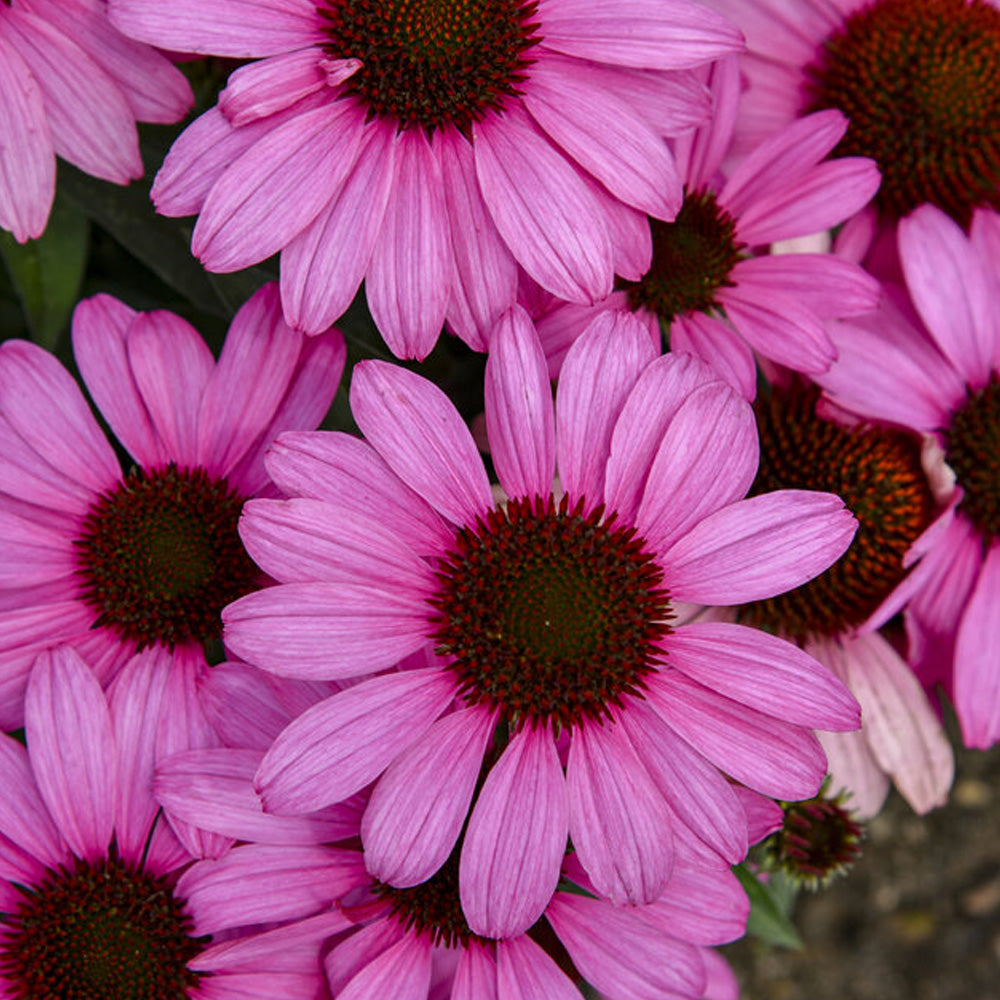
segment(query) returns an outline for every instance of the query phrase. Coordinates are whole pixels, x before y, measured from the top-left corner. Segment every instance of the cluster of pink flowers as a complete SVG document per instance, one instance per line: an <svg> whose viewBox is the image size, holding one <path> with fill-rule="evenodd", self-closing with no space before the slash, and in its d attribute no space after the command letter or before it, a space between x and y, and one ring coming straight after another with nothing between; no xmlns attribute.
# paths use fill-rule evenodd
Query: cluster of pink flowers
<svg viewBox="0 0 1000 1000"><path fill-rule="evenodd" d="M234 312L220 352L149 290L129 298L91 287L71 316L72 361L24 338L0 344L0 998L27 1000L567 1000L736 1000L740 987L716 947L744 935L750 904L739 879L770 855L751 852L805 799L828 803L795 815L843 819L850 840L895 787L918 814L946 803L954 765L941 718L953 710L967 747L1000 743L1000 134L1000 3L983 0L677 0L4 0L0 5L0 226L20 244L44 234L56 192L56 159L118 186L150 173L152 205L177 224L207 272L241 272L280 254L276 272ZM177 125L163 162L143 165L136 121ZM828 874L797 826L784 865L812 885ZM368 314L396 362L353 335L349 310L363 285ZM199 58L221 81L186 125ZM464 357L462 392L433 365L420 365L434 349ZM338 429L325 429L344 376Z"/></svg>

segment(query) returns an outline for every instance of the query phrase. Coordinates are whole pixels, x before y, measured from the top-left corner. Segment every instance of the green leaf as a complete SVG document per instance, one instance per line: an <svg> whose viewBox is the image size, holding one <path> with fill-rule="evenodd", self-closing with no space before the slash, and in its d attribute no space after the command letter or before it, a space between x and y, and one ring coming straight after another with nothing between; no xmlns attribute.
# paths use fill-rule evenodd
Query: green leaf
<svg viewBox="0 0 1000 1000"><path fill-rule="evenodd" d="M18 244L10 233L0 231L0 253L21 303L28 329L34 341L49 350L54 350L62 333L66 328L78 297L86 266L89 246L89 224L85 214L62 198L56 198L46 230L38 239Z"/></svg>
<svg viewBox="0 0 1000 1000"><path fill-rule="evenodd" d="M733 870L749 897L751 909L747 924L747 933L761 939L769 944L794 949L802 949L803 943L788 914L795 894L788 892L783 880L778 880L774 886L763 882L742 866L736 866Z"/></svg>
<svg viewBox="0 0 1000 1000"><path fill-rule="evenodd" d="M249 268L235 274L221 275L209 274L190 252L191 220L176 220L157 214L150 199L148 181L136 182L126 187L117 186L89 176L67 164L59 163L59 185L76 205L159 278L196 307L207 313L231 319L238 307L260 286L274 277L262 267Z"/></svg>

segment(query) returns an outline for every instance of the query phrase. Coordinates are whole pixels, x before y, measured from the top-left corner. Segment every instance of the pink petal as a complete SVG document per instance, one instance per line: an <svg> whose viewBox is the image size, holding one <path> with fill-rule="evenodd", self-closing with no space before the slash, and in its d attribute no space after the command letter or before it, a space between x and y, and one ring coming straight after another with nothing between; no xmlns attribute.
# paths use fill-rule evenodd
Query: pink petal
<svg viewBox="0 0 1000 1000"><path fill-rule="evenodd" d="M550 956L526 934L497 942L496 948L497 962L497 995L500 1000L578 1000L581 993Z"/></svg>
<svg viewBox="0 0 1000 1000"><path fill-rule="evenodd" d="M934 206L927 205L919 207L899 224L899 255L908 288L914 304L938 345L967 381L978 387L987 381L991 372L994 346L1000 338L1000 327L996 315L996 288L982 261L958 224Z"/></svg>
<svg viewBox="0 0 1000 1000"><path fill-rule="evenodd" d="M532 116L557 145L622 201L660 219L674 219L683 201L682 185L673 159L665 143L626 102L591 81L586 64L555 56L540 59L531 69L531 81L522 100Z"/></svg>
<svg viewBox="0 0 1000 1000"><path fill-rule="evenodd" d="M485 350L489 333L502 314L517 298L517 265L490 216L480 191L471 143L455 129L445 128L434 133L433 142L441 166L443 186L455 270L447 319L450 326L475 350Z"/></svg>
<svg viewBox="0 0 1000 1000"><path fill-rule="evenodd" d="M809 491L781 490L738 501L706 517L689 531L661 559L666 583L675 599L694 603L731 605L764 599L798 586L819 574L843 554L853 538L858 523L836 495Z"/></svg>
<svg viewBox="0 0 1000 1000"><path fill-rule="evenodd" d="M284 973L268 971L218 975L203 979L190 993L192 1000L273 1000L274 996L312 998L321 987L320 978L317 974Z"/></svg>
<svg viewBox="0 0 1000 1000"><path fill-rule="evenodd" d="M99 65L66 35L42 18L20 8L12 8L5 16L4 30L40 86L55 153L90 174L122 185L144 173L134 118L121 90Z"/></svg>
<svg viewBox="0 0 1000 1000"><path fill-rule="evenodd" d="M671 350L675 352L690 352L707 364L723 379L749 401L755 399L757 388L757 364L752 351L745 340L725 321L702 313L692 313L677 317L671 322L669 334Z"/></svg>
<svg viewBox="0 0 1000 1000"><path fill-rule="evenodd" d="M288 494L328 500L358 513L376 510L384 526L406 540L419 556L438 554L454 542L454 533L432 509L394 474L371 446L348 434L323 432L284 433L271 448L267 457L267 467L276 484Z"/></svg>
<svg viewBox="0 0 1000 1000"><path fill-rule="evenodd" d="M805 799L815 795L826 772L825 758L813 734L803 728L760 714L692 681L675 671L657 675L647 694L651 704L671 727L723 771L752 788L772 797L787 800Z"/></svg>
<svg viewBox="0 0 1000 1000"><path fill-rule="evenodd" d="M703 945L718 945L733 941L743 936L750 907L749 900L734 874L726 869L707 869L676 866L663 897L639 911L637 915L656 924L661 932L694 944Z"/></svg>
<svg viewBox="0 0 1000 1000"><path fill-rule="evenodd" d="M815 659L788 641L759 630L724 622L692 623L677 629L664 643L668 663L692 679L756 710L786 721L819 729L846 730L858 728L861 723L860 711L849 690Z"/></svg>
<svg viewBox="0 0 1000 1000"><path fill-rule="evenodd" d="M847 117L840 110L828 109L798 119L755 148L733 171L719 196L719 204L734 216L740 216L756 203L779 194L788 187L789 179L803 176L831 152L846 132L848 125Z"/></svg>
<svg viewBox="0 0 1000 1000"><path fill-rule="evenodd" d="M446 394L431 382L408 370L379 361L363 361L354 367L350 395L353 414L366 439L373 445L395 474L449 520L459 525L466 524L493 507L489 481L470 432Z"/></svg>
<svg viewBox="0 0 1000 1000"><path fill-rule="evenodd" d="M267 574L283 582L304 582L313 581L381 584L400 588L415 596L430 597L438 587L431 570L396 534L385 531L375 511L364 515L325 501L298 498L290 500L251 500L245 505L240 525L240 533L249 554Z"/></svg>
<svg viewBox="0 0 1000 1000"><path fill-rule="evenodd" d="M197 462L215 476L227 476L269 423L287 390L300 354L302 335L288 326L282 316L277 287L274 283L264 286L241 307L232 322L218 361L205 387L198 415Z"/></svg>
<svg viewBox="0 0 1000 1000"><path fill-rule="evenodd" d="M46 227L55 191L56 161L42 94L37 82L5 31L0 29L0 90L5 95L0 107L0 136L4 137L0 150L0 227L11 231L18 243L40 236Z"/></svg>
<svg viewBox="0 0 1000 1000"><path fill-rule="evenodd" d="M475 933L496 939L523 934L541 915L555 891L566 846L568 815L564 779L552 734L547 728L524 727L513 736L497 763L491 768L475 805L464 837L459 870L460 899L468 924Z"/></svg>
<svg viewBox="0 0 1000 1000"><path fill-rule="evenodd" d="M613 427L605 474L605 499L611 509L618 511L620 517L630 521L634 519L653 461L666 430L681 404L696 388L717 380L715 373L694 356L672 351L654 359L644 368L628 394Z"/></svg>
<svg viewBox="0 0 1000 1000"><path fill-rule="evenodd" d="M611 906L600 900L561 892L556 894L546 913L546 917L584 979L604 995L614 997L634 997L643 1000L700 996L705 979L698 950L640 919L643 908L627 909Z"/></svg>
<svg viewBox="0 0 1000 1000"><path fill-rule="evenodd" d="M639 757L663 796L683 824L727 864L738 864L746 855L748 844L746 818L731 784L687 742L679 737L646 702L635 700L622 715L621 724Z"/></svg>
<svg viewBox="0 0 1000 1000"><path fill-rule="evenodd" d="M572 733L566 775L569 810L569 832L576 854L600 895L619 905L649 903L660 896L674 865L669 813L664 801L616 720L602 725L583 725Z"/></svg>
<svg viewBox="0 0 1000 1000"><path fill-rule="evenodd" d="M497 973L496 962L488 949L472 939L462 950L452 986L451 1000L497 1000Z"/></svg>
<svg viewBox="0 0 1000 1000"><path fill-rule="evenodd" d="M612 290L612 248L609 235L600 222L600 209L585 182L570 162L541 134L521 108L512 105L503 116L493 115L473 125L476 168L482 195L500 235L523 268L546 289L566 300L587 303L606 297Z"/></svg>
<svg viewBox="0 0 1000 1000"><path fill-rule="evenodd" d="M120 466L109 443L101 432L74 379L52 355L27 341L9 340L0 347L0 384L4 386L0 404L0 412L42 462L46 463L95 494L113 488L121 476Z"/></svg>
<svg viewBox="0 0 1000 1000"><path fill-rule="evenodd" d="M63 579L65 583L63 597L72 597L78 590L76 580L66 578L76 575L78 560L73 542L74 534L65 527L54 525L48 512L28 518L19 516L9 509L0 506L0 537L4 540L0 556L0 588L22 588Z"/></svg>
<svg viewBox="0 0 1000 1000"><path fill-rule="evenodd" d="M544 43L546 47L582 58L608 63L662 70L682 69L708 62L730 52L740 52L744 46L742 35L732 23L708 8L675 0L632 0L627 20L600 0L562 0L543 11Z"/></svg>
<svg viewBox="0 0 1000 1000"><path fill-rule="evenodd" d="M712 184L730 144L737 116L741 91L739 61L736 56L726 56L711 65L707 81L711 93L713 114L704 116L699 127L679 136L675 143L675 154L680 172L688 189L694 191Z"/></svg>
<svg viewBox="0 0 1000 1000"><path fill-rule="evenodd" d="M378 881L399 887L410 887L430 879L447 860L466 821L488 740L494 735L496 716L478 707L460 709L436 721L399 757L391 763L377 783L364 814L361 831L367 869Z"/></svg>
<svg viewBox="0 0 1000 1000"><path fill-rule="evenodd" d="M1000 607L996 598L1000 591L1000 545L994 542L987 553L959 627L955 652L954 699L966 746L985 748L1000 740L1000 672L997 668L997 651L1000 647Z"/></svg>
<svg viewBox="0 0 1000 1000"><path fill-rule="evenodd" d="M556 422L557 466L563 487L573 499L585 497L589 509L603 501L603 488L614 428L625 402L643 370L654 359L654 349L642 324L628 313L604 312L596 317L570 348L562 369L557 395Z"/></svg>
<svg viewBox="0 0 1000 1000"><path fill-rule="evenodd" d="M375 919L351 935L345 937L331 950L324 963L328 983L333 996L338 996L344 985L379 956L406 936L406 931L400 923L391 919Z"/></svg>
<svg viewBox="0 0 1000 1000"><path fill-rule="evenodd" d="M379 234L395 175L396 142L394 130L378 119L363 127L356 163L342 185L313 221L288 243L282 252L280 280L282 302L289 324L315 334L325 329L345 312L353 299L369 266L375 242Z"/></svg>
<svg viewBox="0 0 1000 1000"><path fill-rule="evenodd" d="M302 98L326 86L326 76L319 64L322 54L320 49L306 48L240 66L230 76L224 89L219 93L218 104L221 111L235 128L283 110Z"/></svg>
<svg viewBox="0 0 1000 1000"><path fill-rule="evenodd" d="M819 731L817 737L827 757L831 792L845 792L848 796L847 804L859 819L872 819L880 813L886 800L891 783L888 775L877 763L862 731L839 733Z"/></svg>
<svg viewBox="0 0 1000 1000"><path fill-rule="evenodd" d="M113 23L126 34L165 49L244 59L272 55L320 43L323 39L322 26L314 4L308 0L178 0L170 10L138 0L116 0L111 9Z"/></svg>
<svg viewBox="0 0 1000 1000"><path fill-rule="evenodd" d="M378 777L394 759L413 744L455 697L455 684L450 672L439 670L416 670L375 677L337 694L306 711L283 731L261 763L255 781L268 811L287 813L306 813L346 799Z"/></svg>
<svg viewBox="0 0 1000 1000"><path fill-rule="evenodd" d="M365 286L372 317L390 348L397 357L423 359L431 350L440 334L451 293L451 250L440 165L422 128L413 128L400 133L396 138L395 174L379 233L374 244Z"/></svg>
<svg viewBox="0 0 1000 1000"><path fill-rule="evenodd" d="M197 465L197 440L198 411L215 364L211 351L196 330L178 315L162 310L139 315L131 326L128 335L128 355L135 381L157 434L171 460L183 466Z"/></svg>
<svg viewBox="0 0 1000 1000"><path fill-rule="evenodd" d="M358 852L317 846L297 846L244 845L236 847L219 860L197 862L183 874L177 884L177 895L187 902L186 908L193 918L195 935L214 934L224 929L299 919L310 916L326 909L348 891L367 882Z"/></svg>
<svg viewBox="0 0 1000 1000"><path fill-rule="evenodd" d="M210 271L234 272L258 262L281 250L317 216L346 178L356 159L364 116L352 102L341 101L306 110L267 133L228 167L224 174L208 194L192 236L192 251Z"/></svg>
<svg viewBox="0 0 1000 1000"><path fill-rule="evenodd" d="M817 165L801 178L788 182L783 190L758 200L739 216L735 234L737 239L750 245L759 245L811 234L835 226L866 205L876 193L882 178L874 161L863 157L845 157Z"/></svg>
<svg viewBox="0 0 1000 1000"><path fill-rule="evenodd" d="M179 752L165 757L157 767L154 788L157 801L164 807L172 821L179 819L198 828L238 840L272 844L317 844L334 842L357 835L356 817L351 816L351 822L332 811L301 816L278 816L264 813L262 803L250 784L263 756L263 751L224 748L211 748Z"/></svg>
<svg viewBox="0 0 1000 1000"><path fill-rule="evenodd" d="M5 734L0 734L0 781L5 792L0 798L0 832L32 858L38 859L45 867L54 868L67 859L67 849L39 791L28 755L23 744Z"/></svg>
<svg viewBox="0 0 1000 1000"><path fill-rule="evenodd" d="M121 89L135 118L141 121L168 124L182 119L193 103L193 94L185 76L166 56L152 48L123 35L113 27L104 7L86 2L63 2L59 0L32 0L31 9L53 23L59 24L62 31L84 50Z"/></svg>
<svg viewBox="0 0 1000 1000"><path fill-rule="evenodd" d="M857 697L862 709L863 731L877 763L890 775L900 792L915 811L922 814L946 802L954 774L954 760L952 750L939 719L914 673L881 635L873 633L843 643L847 670L847 684Z"/></svg>
<svg viewBox="0 0 1000 1000"><path fill-rule="evenodd" d="M33 770L41 796L66 842L77 856L92 862L105 855L113 835L118 791L114 765L116 748L108 706L96 678L72 647L63 646L39 656L26 689L25 726Z"/></svg>
<svg viewBox="0 0 1000 1000"><path fill-rule="evenodd" d="M376 957L350 980L337 994L338 1000L374 1000L391 995L396 1000L427 1000L431 978L431 942L426 936L409 934Z"/></svg>
<svg viewBox="0 0 1000 1000"><path fill-rule="evenodd" d="M115 827L116 841L121 858L131 864L141 861L159 806L152 792L157 737L169 676L174 666L173 657L165 648L156 645L137 654L118 675L109 691L109 707L117 750L117 774L118 794L116 802Z"/></svg>
<svg viewBox="0 0 1000 1000"><path fill-rule="evenodd" d="M754 349L766 357L794 370L814 374L826 372L838 356L830 338L816 314L790 295L768 289L763 295L758 287L737 285L720 290L719 300L732 324Z"/></svg>
<svg viewBox="0 0 1000 1000"><path fill-rule="evenodd" d="M668 426L654 458L636 516L636 527L648 542L660 550L665 550L705 517L745 496L757 473L759 453L757 425L750 405L725 383L717 382L697 388L682 403Z"/></svg>
<svg viewBox="0 0 1000 1000"><path fill-rule="evenodd" d="M399 595L394 589L361 584L300 583L283 585L252 593L229 605L223 612L225 646L252 664L283 676L317 680L359 676L389 667L422 646L427 639L429 607L419 596Z"/></svg>
<svg viewBox="0 0 1000 1000"><path fill-rule="evenodd" d="M337 909L260 933L221 941L205 949L188 962L188 967L195 970L216 973L227 978L233 972L251 972L260 971L260 975L290 973L308 974L315 971L318 957L327 941L335 935L351 927L353 923Z"/></svg>
<svg viewBox="0 0 1000 1000"><path fill-rule="evenodd" d="M154 467L169 462L169 455L157 435L135 380L128 360L127 337L129 328L139 314L110 295L100 294L79 302L73 314L72 335L74 356L88 391L116 437L139 464L145 467Z"/></svg>
<svg viewBox="0 0 1000 1000"><path fill-rule="evenodd" d="M860 267L833 254L816 253L772 254L772 255L741 260L732 270L732 279L747 289L759 289L762 296L776 290L791 296L822 318L848 316L870 312L879 305L880 283Z"/></svg>
<svg viewBox="0 0 1000 1000"><path fill-rule="evenodd" d="M537 336L526 312L518 306L506 313L491 335L490 353L486 368L485 403L486 422L493 460L501 486L509 497L546 496L551 492L555 473L555 437L552 395L545 359Z"/></svg>

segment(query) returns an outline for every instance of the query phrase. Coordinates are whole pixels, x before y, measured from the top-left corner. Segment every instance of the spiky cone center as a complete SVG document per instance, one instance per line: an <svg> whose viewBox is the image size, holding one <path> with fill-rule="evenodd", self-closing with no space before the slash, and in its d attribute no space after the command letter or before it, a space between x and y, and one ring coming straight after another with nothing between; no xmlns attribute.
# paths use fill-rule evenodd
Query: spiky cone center
<svg viewBox="0 0 1000 1000"><path fill-rule="evenodd" d="M780 489L808 489L838 494L858 520L857 532L847 552L824 573L796 589L766 600L741 607L740 618L798 640L839 635L863 623L905 577L903 559L910 546L934 517L934 500L921 461L920 439L904 430L878 426L846 427L816 415L818 390L795 386L789 393L776 390L757 399L755 410L760 436L760 466L751 494Z"/></svg>
<svg viewBox="0 0 1000 1000"><path fill-rule="evenodd" d="M421 126L429 133L450 124L469 136L473 123L481 120L488 111L501 111L508 99L519 95L531 61L529 51L538 41L537 0L327 0L318 7L326 31L325 50L334 59L360 59L363 67L346 83L346 93L355 95L369 110L370 115L395 121L399 127Z"/></svg>
<svg viewBox="0 0 1000 1000"><path fill-rule="evenodd" d="M966 226L976 206L1000 207L1000 12L986 0L877 0L858 9L826 40L821 56L806 69L805 111L839 107L851 121L847 133L834 152L839 156L860 155L874 158L883 174L876 204L891 218L900 218L925 201L936 205Z"/></svg>
<svg viewBox="0 0 1000 1000"><path fill-rule="evenodd" d="M994 371L987 385L977 393L969 390L966 403L956 411L946 432L946 459L964 493L958 509L971 521L983 540L984 548L1000 538L1000 376Z"/></svg>
<svg viewBox="0 0 1000 1000"><path fill-rule="evenodd" d="M468 703L499 709L502 719L511 725L552 723L557 729L607 717L626 695L640 693L659 660L658 644L670 631L671 608L661 569L634 528L620 526L599 507L586 514L583 499L571 507L565 495L558 503L551 497L514 499L458 532L454 548L439 562L439 587L431 602L435 644L457 675L460 692Z"/></svg>
<svg viewBox="0 0 1000 1000"><path fill-rule="evenodd" d="M258 587L259 573L242 546L236 526L245 499L222 479L211 477L202 469L180 469L172 465L158 470L134 470L90 507L77 542L78 575L86 602L98 613L97 624L108 626L140 648L159 642L170 646L189 641L208 642L219 636L221 608Z"/></svg>
<svg viewBox="0 0 1000 1000"><path fill-rule="evenodd" d="M744 245L736 240L736 221L718 204L715 194L706 189L686 193L680 212L671 223L650 218L653 248L651 267L639 282L621 282L620 287L626 291L630 307L634 310L645 308L655 313L667 324L679 315L695 312L709 313L719 308L717 294L723 287L732 286L731 271L744 255Z"/></svg>
<svg viewBox="0 0 1000 1000"><path fill-rule="evenodd" d="M48 870L39 885L21 888L23 898L14 912L1 916L0 967L11 1000L186 1000L198 983L200 976L186 964L203 949L208 939L192 937L192 922L165 879L130 866L112 857L91 864L79 859L71 866Z"/></svg>
<svg viewBox="0 0 1000 1000"><path fill-rule="evenodd" d="M468 926L460 901L459 884L459 861L461 842L461 837L445 863L430 879L413 887L398 888L374 879L371 889L375 895L389 904L391 916L408 932L428 938L432 944L450 947L464 946L478 937Z"/></svg>
<svg viewBox="0 0 1000 1000"><path fill-rule="evenodd" d="M826 885L833 878L844 873L857 862L862 852L863 828L851 815L842 796L826 797L822 792L818 797L804 801L783 803L784 817L782 828L774 833L764 845L768 866L783 872L796 883L810 889L816 889Z"/></svg>

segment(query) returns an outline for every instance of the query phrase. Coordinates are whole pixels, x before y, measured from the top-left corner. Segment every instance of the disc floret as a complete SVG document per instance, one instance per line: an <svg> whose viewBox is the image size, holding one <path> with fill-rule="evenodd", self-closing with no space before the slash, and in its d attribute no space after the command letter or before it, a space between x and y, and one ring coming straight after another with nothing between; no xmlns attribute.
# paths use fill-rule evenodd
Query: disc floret
<svg viewBox="0 0 1000 1000"><path fill-rule="evenodd" d="M638 694L644 687L644 677L658 666L660 642L669 632L670 605L661 570L634 528L619 525L599 507L587 513L582 499L571 505L566 495L558 502L551 496L513 499L457 533L455 546L438 565L439 590L432 599L434 636L439 652L450 660L465 701L499 709L503 720L515 725L525 721L567 727L608 717L627 694Z"/></svg>

